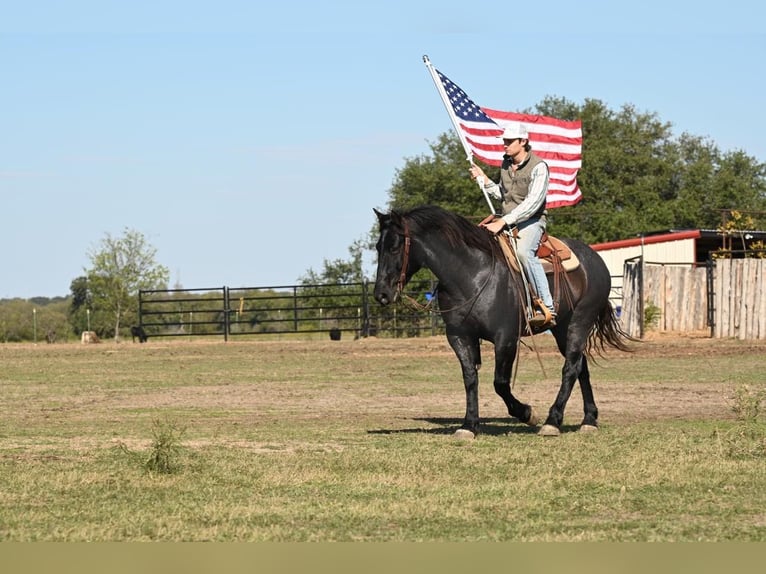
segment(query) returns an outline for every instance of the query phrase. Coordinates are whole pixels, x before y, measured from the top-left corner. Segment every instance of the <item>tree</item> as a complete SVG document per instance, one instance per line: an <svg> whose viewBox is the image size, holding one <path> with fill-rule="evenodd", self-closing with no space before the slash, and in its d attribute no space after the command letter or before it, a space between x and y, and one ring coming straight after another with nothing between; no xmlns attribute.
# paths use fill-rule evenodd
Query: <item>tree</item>
<svg viewBox="0 0 766 574"><path fill-rule="evenodd" d="M0 339L3 343L12 342L16 342L32 339L32 306L27 301L18 298L11 300L5 300L0 307Z"/></svg>
<svg viewBox="0 0 766 574"><path fill-rule="evenodd" d="M407 159L403 168L397 171L393 185L389 192L389 207L393 209L406 209L425 204L435 204L468 217L484 218L488 213L488 207L482 193L470 176L465 152L457 136L444 133L440 135L437 141L429 144L434 157L424 156ZM489 177L497 178L499 170L490 166L485 166L485 171Z"/></svg>
<svg viewBox="0 0 766 574"><path fill-rule="evenodd" d="M363 254L365 250L372 248L371 239L366 240L358 239L348 248L351 256L350 260L337 259L330 261L325 259L323 272L319 273L310 268L299 280L300 284L305 285L311 285L323 283L342 283L361 282L364 280L363 261Z"/></svg>
<svg viewBox="0 0 766 574"><path fill-rule="evenodd" d="M79 305L90 302L96 315L110 322L114 330L114 339L119 339L120 328L125 319L135 317L137 312L137 295L140 290L167 288L170 274L168 269L155 261L156 249L149 244L140 232L126 228L121 238L106 234L99 247L88 254L92 267L86 271L86 292L82 292L82 284L77 280L73 281L73 291Z"/></svg>
<svg viewBox="0 0 766 574"><path fill-rule="evenodd" d="M574 206L558 208L549 211L549 231L555 235L575 237L590 243L601 242L630 237L643 232L675 228L715 228L720 225L722 212L732 210L766 213L766 166L740 150L722 153L713 142L685 133L675 139L669 123L661 121L656 114L639 112L629 104L617 112L609 110L601 101L588 99L581 107L565 99L549 97L528 113L547 115L567 120L581 119L583 127L583 164L577 179L583 192L583 200ZM407 208L422 204L436 204L470 218L483 218L490 212L482 193L468 175L465 153L456 134L443 134L430 146L434 157L423 156L407 159L403 168L398 171L389 194L389 208ZM487 175L497 181L497 168L486 168Z"/></svg>
<svg viewBox="0 0 766 574"><path fill-rule="evenodd" d="M38 297L28 300L19 299L5 300L0 301L0 342L5 343L9 342L28 341L40 342L44 341L51 342L65 340L68 329L65 309L67 304L65 300L58 298L51 299Z"/></svg>
<svg viewBox="0 0 766 574"><path fill-rule="evenodd" d="M91 330L90 319L90 312L93 308L91 294L88 289L88 280L86 276L81 276L73 279L70 285L71 297L70 295L69 321L73 332L78 335L83 331L87 330Z"/></svg>

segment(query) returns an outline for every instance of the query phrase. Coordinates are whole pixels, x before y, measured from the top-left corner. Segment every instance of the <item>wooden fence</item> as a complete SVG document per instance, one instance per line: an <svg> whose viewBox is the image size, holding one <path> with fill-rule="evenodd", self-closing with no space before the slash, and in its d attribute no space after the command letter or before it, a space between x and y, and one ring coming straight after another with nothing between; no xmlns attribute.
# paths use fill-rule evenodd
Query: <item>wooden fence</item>
<svg viewBox="0 0 766 574"><path fill-rule="evenodd" d="M766 339L766 291L764 284L766 280L766 259L723 259L717 261L713 288L714 294L713 298L715 313L714 337L735 337L739 339Z"/></svg>
<svg viewBox="0 0 766 574"><path fill-rule="evenodd" d="M625 262L623 282L622 327L632 336L643 337L646 329L662 332L698 332L708 330L712 336L723 338L730 337L742 339L766 339L766 290L762 287L766 276L766 259L722 259L706 264L663 264L642 262L640 257Z"/></svg>

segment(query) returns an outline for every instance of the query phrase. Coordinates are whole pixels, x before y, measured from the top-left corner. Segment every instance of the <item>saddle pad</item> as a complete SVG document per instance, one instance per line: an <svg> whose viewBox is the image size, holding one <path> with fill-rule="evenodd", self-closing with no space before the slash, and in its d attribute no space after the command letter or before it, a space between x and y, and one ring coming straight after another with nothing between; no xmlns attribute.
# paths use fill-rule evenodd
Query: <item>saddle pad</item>
<svg viewBox="0 0 766 574"><path fill-rule="evenodd" d="M537 251L537 255L542 261L546 273L552 273L553 269L553 260L554 254L558 256L562 263L563 269L568 272L579 267L579 259L563 241L546 233Z"/></svg>
<svg viewBox="0 0 766 574"><path fill-rule="evenodd" d="M554 254L561 259L562 268L567 272L571 271L579 267L579 260L573 252L560 239L546 235L537 252L546 274L553 273L553 260ZM510 243L510 238L508 234L501 233L495 236L503 249L509 264L518 271L518 265Z"/></svg>

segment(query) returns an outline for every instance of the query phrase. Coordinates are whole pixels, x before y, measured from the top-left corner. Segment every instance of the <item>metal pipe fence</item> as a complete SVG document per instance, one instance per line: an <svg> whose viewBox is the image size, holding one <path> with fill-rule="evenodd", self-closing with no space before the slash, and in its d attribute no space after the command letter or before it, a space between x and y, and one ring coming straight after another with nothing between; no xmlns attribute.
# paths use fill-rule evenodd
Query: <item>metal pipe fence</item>
<svg viewBox="0 0 766 574"><path fill-rule="evenodd" d="M139 324L150 337L203 336L223 336L225 341L230 337L249 335L328 333L332 339L340 339L342 333L351 333L355 338L371 336L397 337L444 334L444 326L439 313L429 304L435 288L435 280L409 282L405 293L421 305L406 307L400 304L386 307L380 306L372 297L372 289L369 282L334 284L293 285L232 288L225 286L213 288L146 290L139 291Z"/></svg>

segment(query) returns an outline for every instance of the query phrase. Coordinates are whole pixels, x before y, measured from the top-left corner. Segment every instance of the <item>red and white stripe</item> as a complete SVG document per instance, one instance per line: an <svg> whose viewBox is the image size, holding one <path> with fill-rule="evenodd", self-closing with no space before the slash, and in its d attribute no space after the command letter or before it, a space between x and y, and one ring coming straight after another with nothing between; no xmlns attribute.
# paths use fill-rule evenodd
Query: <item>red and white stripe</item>
<svg viewBox="0 0 766 574"><path fill-rule="evenodd" d="M573 205L582 200L582 194L577 182L577 174L582 164L582 134L581 121L567 121L545 116L500 111L482 107L482 111L498 125L500 129L487 129L488 123L484 121L472 122L458 117L458 122L475 157L488 164L497 166L501 165L504 152L504 147L500 138L503 130L509 122L521 122L527 127L531 146L534 152L548 164L550 173L550 179L546 205L550 208Z"/></svg>

